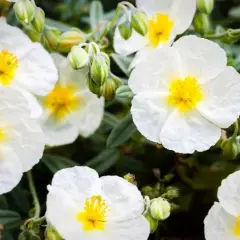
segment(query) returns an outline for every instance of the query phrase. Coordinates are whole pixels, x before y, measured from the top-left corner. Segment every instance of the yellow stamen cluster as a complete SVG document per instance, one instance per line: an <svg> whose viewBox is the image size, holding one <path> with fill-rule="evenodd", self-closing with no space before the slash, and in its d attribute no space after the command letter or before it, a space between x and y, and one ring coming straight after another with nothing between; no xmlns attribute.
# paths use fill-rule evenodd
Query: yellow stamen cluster
<svg viewBox="0 0 240 240"><path fill-rule="evenodd" d="M149 20L149 24L148 37L150 42L153 47L159 47L157 46L161 43L168 42L170 38L174 23L170 20L169 16L165 14L161 14L157 13L156 16Z"/></svg>
<svg viewBox="0 0 240 240"><path fill-rule="evenodd" d="M240 216L237 217L237 222L233 230L234 235L240 237Z"/></svg>
<svg viewBox="0 0 240 240"><path fill-rule="evenodd" d="M86 199L85 204L84 210L83 212L79 212L77 216L77 220L81 222L83 225L83 229L86 233L87 232L94 230L98 230L102 231L105 229L105 225L107 220L107 213L109 210L105 200L100 196L93 196L91 197Z"/></svg>
<svg viewBox="0 0 240 240"><path fill-rule="evenodd" d="M11 82L13 79L18 68L18 59L16 55L6 50L2 50L1 52L0 50L0 83L5 86L7 86L11 84Z"/></svg>
<svg viewBox="0 0 240 240"><path fill-rule="evenodd" d="M167 98L167 102L174 107L178 108L181 112L187 112L191 110L196 107L197 104L201 101L203 97L202 90L196 79L193 77L186 77L185 79L175 80L171 83L170 88L169 90L170 94Z"/></svg>

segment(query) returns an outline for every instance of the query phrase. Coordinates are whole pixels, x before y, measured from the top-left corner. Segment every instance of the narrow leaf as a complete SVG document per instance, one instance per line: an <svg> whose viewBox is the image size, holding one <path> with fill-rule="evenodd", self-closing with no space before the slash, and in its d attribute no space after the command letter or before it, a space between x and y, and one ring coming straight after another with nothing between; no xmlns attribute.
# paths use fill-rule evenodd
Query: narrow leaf
<svg viewBox="0 0 240 240"><path fill-rule="evenodd" d="M104 18L104 14L103 7L102 3L99 1L94 1L91 3L90 10L90 22L92 30L95 30L99 24Z"/></svg>
<svg viewBox="0 0 240 240"><path fill-rule="evenodd" d="M13 211L7 210L0 210L0 224L10 224L18 221L21 220L21 217L19 213Z"/></svg>
<svg viewBox="0 0 240 240"><path fill-rule="evenodd" d="M111 56L114 61L123 73L127 76L129 76L130 72L130 65L133 59L132 57L127 57L121 56L117 54L112 54Z"/></svg>

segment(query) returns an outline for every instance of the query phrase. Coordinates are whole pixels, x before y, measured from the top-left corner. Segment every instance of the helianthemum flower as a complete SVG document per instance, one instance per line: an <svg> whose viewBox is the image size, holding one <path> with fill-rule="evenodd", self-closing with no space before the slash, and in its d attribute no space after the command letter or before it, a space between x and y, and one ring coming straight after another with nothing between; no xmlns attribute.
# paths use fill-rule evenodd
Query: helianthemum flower
<svg viewBox="0 0 240 240"><path fill-rule="evenodd" d="M177 35L181 34L188 29L193 19L196 9L196 0L137 0L136 3L138 8L142 10L147 14L148 20L148 33L144 36L140 35L133 29L132 35L129 40L124 40L121 36L118 28L116 28L114 39L114 47L117 53L125 56L133 53L138 52L135 59L133 65L135 65L143 59L147 57L149 53L158 48L171 45Z"/></svg>
<svg viewBox="0 0 240 240"><path fill-rule="evenodd" d="M86 70L74 70L66 58L58 54L54 54L52 55L59 70L59 79L54 89L45 97L41 98L39 102L42 104L43 112L41 119L41 125L45 135L47 145L52 146L62 145L72 143L77 138L79 134L86 137L92 134L100 126L104 111L104 98L99 98L97 96L90 92L87 86Z"/></svg>
<svg viewBox="0 0 240 240"><path fill-rule="evenodd" d="M41 159L44 149L44 135L36 119L30 119L30 110L26 98L18 91L10 87L8 88L0 88L0 153L0 194L2 194L11 191L19 182L23 173L31 169Z"/></svg>
<svg viewBox="0 0 240 240"><path fill-rule="evenodd" d="M205 236L206 240L238 240L240 237L240 170L227 177L222 183L218 191L218 196L219 202L215 202L213 206L210 210L204 222L205 226Z"/></svg>
<svg viewBox="0 0 240 240"><path fill-rule="evenodd" d="M75 167L58 171L53 178L52 185L48 187L49 193L47 197L47 220L52 224L65 240L77 240L81 239L102 240L110 239L119 240L147 240L150 231L148 222L142 215L144 208L144 202L141 194L136 186L117 176L108 176L99 178L96 171L87 167Z"/></svg>
<svg viewBox="0 0 240 240"><path fill-rule="evenodd" d="M51 57L45 49L38 43L33 43L20 29L11 26L7 24L5 18L0 18L0 86L7 87L11 86L19 89L28 100L31 108L31 113L34 118L41 114L41 109L34 95L44 96L52 90L57 80L57 70Z"/></svg>
<svg viewBox="0 0 240 240"><path fill-rule="evenodd" d="M136 67L130 76L129 85L136 95L133 100L131 112L133 116L133 120L139 130L145 137L154 142L161 143L167 148L176 152L183 153L192 153L195 151L204 151L208 149L218 141L221 135L221 128L228 128L238 117L240 113L240 76L234 68L226 66L227 61L225 52L214 42L194 36L186 36L174 43L173 47L168 47L157 50L148 58Z"/></svg>

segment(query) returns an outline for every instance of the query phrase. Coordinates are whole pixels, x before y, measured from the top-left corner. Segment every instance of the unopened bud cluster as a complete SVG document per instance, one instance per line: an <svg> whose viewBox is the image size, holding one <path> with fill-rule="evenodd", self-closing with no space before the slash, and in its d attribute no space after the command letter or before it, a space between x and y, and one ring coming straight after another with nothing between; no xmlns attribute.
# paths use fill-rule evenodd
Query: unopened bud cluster
<svg viewBox="0 0 240 240"><path fill-rule="evenodd" d="M110 60L109 56L105 53L100 51L99 46L93 42L88 44L81 44L72 48L68 56L68 58L73 68L76 70L84 68L88 68L88 86L91 92L99 96L103 96L107 100L112 100L118 87L122 85L122 83L120 79L111 73L110 68Z"/></svg>
<svg viewBox="0 0 240 240"><path fill-rule="evenodd" d="M215 0L197 0L197 4L198 8L199 11L206 14L210 14L212 11L214 7Z"/></svg>
<svg viewBox="0 0 240 240"><path fill-rule="evenodd" d="M122 37L126 40L127 40L131 37L133 30L134 30L141 35L144 36L147 34L148 30L148 20L146 15L143 11L134 8L134 9L129 10L129 12L124 15L126 16L123 17L121 22L118 27L120 33Z"/></svg>

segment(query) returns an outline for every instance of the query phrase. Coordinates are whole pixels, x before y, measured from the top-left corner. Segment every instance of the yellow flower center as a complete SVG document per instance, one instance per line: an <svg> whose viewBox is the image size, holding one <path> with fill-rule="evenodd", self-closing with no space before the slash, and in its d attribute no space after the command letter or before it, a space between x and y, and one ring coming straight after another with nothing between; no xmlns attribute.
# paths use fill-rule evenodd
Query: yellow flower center
<svg viewBox="0 0 240 240"><path fill-rule="evenodd" d="M233 230L234 235L239 236L240 236L240 216L237 217L237 222Z"/></svg>
<svg viewBox="0 0 240 240"><path fill-rule="evenodd" d="M0 51L0 83L5 86L6 86L10 85L15 75L16 71L18 67L18 60L17 56L13 53L7 51L7 50L4 50Z"/></svg>
<svg viewBox="0 0 240 240"><path fill-rule="evenodd" d="M197 104L201 101L203 97L202 90L196 79L193 77L187 77L184 79L174 80L171 84L169 89L170 93L170 94L167 98L167 103L177 108L182 112L187 112L191 110L196 107Z"/></svg>
<svg viewBox="0 0 240 240"><path fill-rule="evenodd" d="M107 213L109 210L105 200L100 196L93 196L91 197L86 199L84 209L84 211L77 214L77 220L81 222L83 225L83 230L86 232L97 230L104 231L106 222L107 220Z"/></svg>
<svg viewBox="0 0 240 240"><path fill-rule="evenodd" d="M150 21L149 19L149 24L148 37L150 42L153 47L159 47L157 46L161 43L168 42L170 38L171 32L174 24L166 14L161 14L157 13Z"/></svg>
<svg viewBox="0 0 240 240"><path fill-rule="evenodd" d="M3 142L6 138L6 130L5 130L2 128L0 128L0 142Z"/></svg>
<svg viewBox="0 0 240 240"><path fill-rule="evenodd" d="M57 120L61 120L63 119L70 113L78 108L80 101L80 97L75 96L74 91L74 87L65 87L57 86L45 99L45 106L52 112L53 116L55 116Z"/></svg>

